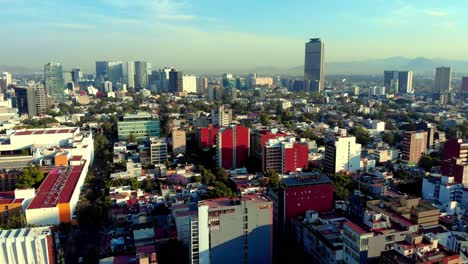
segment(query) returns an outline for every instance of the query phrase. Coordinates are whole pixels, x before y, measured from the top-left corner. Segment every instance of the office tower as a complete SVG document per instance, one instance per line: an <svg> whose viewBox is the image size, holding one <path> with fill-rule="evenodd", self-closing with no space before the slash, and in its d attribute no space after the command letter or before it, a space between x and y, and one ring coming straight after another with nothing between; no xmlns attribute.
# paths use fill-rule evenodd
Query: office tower
<svg viewBox="0 0 468 264"><path fill-rule="evenodd" d="M57 245L55 244L56 240L49 225L42 227L38 227L17 229L5 230L0 230L0 243L3 247L0 247L0 263L56 263Z"/></svg>
<svg viewBox="0 0 468 264"><path fill-rule="evenodd" d="M130 134L134 135L137 141L141 141L145 140L150 137L160 137L160 121L152 116L151 114L145 113L138 113L136 114L132 114L126 115L121 118L118 123L118 139L121 141L127 140Z"/></svg>
<svg viewBox="0 0 468 264"><path fill-rule="evenodd" d="M107 61L108 77L109 78L105 79L113 83L115 85L114 86L118 83L122 83L123 77L123 66L122 62L118 61L109 61L108 63Z"/></svg>
<svg viewBox="0 0 468 264"><path fill-rule="evenodd" d="M134 62L130 62L132 61L125 63L125 68L124 72L126 83L129 89L130 88L134 88L135 86L135 67Z"/></svg>
<svg viewBox="0 0 468 264"><path fill-rule="evenodd" d="M113 92L113 91L112 87L113 83L109 81L105 81L104 84L104 92L108 93Z"/></svg>
<svg viewBox="0 0 468 264"><path fill-rule="evenodd" d="M361 144L356 143L356 138L353 136L346 136L342 137L340 136L333 139L326 143L325 150L325 156L324 165L326 173L337 173L343 171L355 172L360 169L361 153Z"/></svg>
<svg viewBox="0 0 468 264"><path fill-rule="evenodd" d="M73 82L72 72L68 71L63 71L63 76L64 84L67 85L69 83Z"/></svg>
<svg viewBox="0 0 468 264"><path fill-rule="evenodd" d="M449 67L437 67L436 70L435 83L433 93L435 94L446 93L451 91L451 68Z"/></svg>
<svg viewBox="0 0 468 264"><path fill-rule="evenodd" d="M164 164L167 160L168 156L168 152L167 143L165 139L161 139L156 137L151 137L150 140L150 153L151 163L154 164Z"/></svg>
<svg viewBox="0 0 468 264"><path fill-rule="evenodd" d="M64 96L65 85L63 77L62 68L61 64L56 62L51 62L44 65L44 71L45 87L48 95L52 97L55 101L60 101L64 100Z"/></svg>
<svg viewBox="0 0 468 264"><path fill-rule="evenodd" d="M227 89L235 88L236 84L236 80L233 76L233 75L229 73L224 73L222 79L222 84L223 88L229 88Z"/></svg>
<svg viewBox="0 0 468 264"><path fill-rule="evenodd" d="M305 44L305 55L304 78L305 81L310 81L310 90L314 92L319 92L323 91L324 87L324 45L320 38L314 38Z"/></svg>
<svg viewBox="0 0 468 264"><path fill-rule="evenodd" d="M147 64L146 62L138 61L136 61L135 64L135 88L138 90L142 89L146 89L148 86Z"/></svg>
<svg viewBox="0 0 468 264"><path fill-rule="evenodd" d="M213 109L211 112L212 124L215 126L227 126L231 124L232 122L232 109L229 108L222 105L217 108L218 109Z"/></svg>
<svg viewBox="0 0 468 264"><path fill-rule="evenodd" d="M35 92L34 87L14 87L16 103L16 108L17 106L19 115L23 115L26 114L31 118L35 116L37 116L37 109L36 96Z"/></svg>
<svg viewBox="0 0 468 264"><path fill-rule="evenodd" d="M177 230L187 230L186 239L189 243L189 249L190 263L248 263L265 264L272 263L273 219L272 201L263 194L247 194L239 198L225 198L209 199L198 202L197 208L183 214L176 214Z"/></svg>
<svg viewBox="0 0 468 264"><path fill-rule="evenodd" d="M106 61L96 61L95 66L96 70L96 74L95 78L96 80L102 78L103 82L104 81L108 79L108 62Z"/></svg>
<svg viewBox="0 0 468 264"><path fill-rule="evenodd" d="M197 93L201 94L205 94L208 87L208 78L204 77L199 77L197 80Z"/></svg>
<svg viewBox="0 0 468 264"><path fill-rule="evenodd" d="M172 69L167 67L165 68L160 69L160 91L163 92L169 92L169 87L170 73Z"/></svg>
<svg viewBox="0 0 468 264"><path fill-rule="evenodd" d="M293 172L301 171L308 168L308 144L304 141L296 141L295 137L291 136L289 137L281 137L268 140L263 148L262 163L263 171L266 172L272 171L283 174L287 174Z"/></svg>
<svg viewBox="0 0 468 264"><path fill-rule="evenodd" d="M186 151L186 134L184 130L178 129L176 129L172 131L172 148L174 156L176 156L180 154L185 155Z"/></svg>
<svg viewBox="0 0 468 264"><path fill-rule="evenodd" d="M384 71L384 86L387 92L391 94L398 93L399 83L399 72L397 71L391 70L393 71Z"/></svg>
<svg viewBox="0 0 468 264"><path fill-rule="evenodd" d="M43 84L39 84L34 87L35 95L36 98L35 98L37 110L37 115L41 116L42 115L46 114L48 107L48 100L46 90L44 85Z"/></svg>
<svg viewBox="0 0 468 264"><path fill-rule="evenodd" d="M183 73L181 72L176 71L175 69L171 69L171 70L169 73L169 92L174 93L180 92L183 91L183 78L182 80Z"/></svg>
<svg viewBox="0 0 468 264"><path fill-rule="evenodd" d="M419 161L422 155L426 151L427 147L427 138L428 134L427 131L406 131L403 138L402 153L401 157L404 162L410 163L417 164Z"/></svg>
<svg viewBox="0 0 468 264"><path fill-rule="evenodd" d="M76 84L78 84L81 80L83 78L82 71L81 73L80 69L75 68L71 70L72 77L72 81Z"/></svg>
<svg viewBox="0 0 468 264"><path fill-rule="evenodd" d="M194 75L183 75L182 79L182 83L183 91L189 93L196 93L197 91L197 77Z"/></svg>
<svg viewBox="0 0 468 264"><path fill-rule="evenodd" d="M216 140L218 146L216 158L217 158L217 167L226 169L239 168L243 167L246 163L250 153L250 132L249 128L239 125L232 125L228 127L222 127L218 132Z"/></svg>
<svg viewBox="0 0 468 264"><path fill-rule="evenodd" d="M398 76L398 92L401 93L410 94L414 93L413 86L412 88L413 78L413 72L411 71L399 71Z"/></svg>

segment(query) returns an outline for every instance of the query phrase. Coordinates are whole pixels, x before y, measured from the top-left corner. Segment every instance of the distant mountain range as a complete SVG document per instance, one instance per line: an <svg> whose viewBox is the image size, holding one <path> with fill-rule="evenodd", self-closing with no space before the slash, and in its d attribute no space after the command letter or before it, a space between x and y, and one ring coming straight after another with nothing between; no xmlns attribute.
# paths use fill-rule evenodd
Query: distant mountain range
<svg viewBox="0 0 468 264"><path fill-rule="evenodd" d="M421 57L412 58L402 57L389 57L391 58L361 60L363 61L339 62L330 62L325 64L325 74L329 75L342 74L382 74L384 70L411 70L416 74L434 74L436 67L444 66L448 66L452 67L452 72L459 73L468 74L468 61L458 60L452 60L436 58L432 59ZM302 76L304 67L303 65L290 68L286 68L271 66L256 67L248 69L230 70L222 70L222 69L207 71L211 73L224 73L219 71L227 72L232 71L239 74L246 74L254 72L261 75L279 75ZM20 66L14 66L0 65L0 72L5 71L17 73L25 73L40 72L43 70Z"/></svg>

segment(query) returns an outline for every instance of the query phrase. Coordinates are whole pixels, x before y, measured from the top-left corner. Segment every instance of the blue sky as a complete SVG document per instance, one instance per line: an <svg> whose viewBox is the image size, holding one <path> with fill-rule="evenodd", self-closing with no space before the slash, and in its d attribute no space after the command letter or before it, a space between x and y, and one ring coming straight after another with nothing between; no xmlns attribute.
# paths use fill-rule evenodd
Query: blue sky
<svg viewBox="0 0 468 264"><path fill-rule="evenodd" d="M31 0L0 0L2 8L0 19L4 37L0 43L0 64L6 64L39 67L48 61L60 61L67 67L77 66L91 70L95 60L147 60L158 66L169 65L188 70L253 68L262 66L291 67L303 64L304 43L311 37L320 37L325 41L325 61L347 61L398 56L461 59L468 60L468 0L450 1L417 0L409 1L375 0L302 0L292 1L261 0L251 1L243 0L229 1L217 0L86 0L81 1Z"/></svg>

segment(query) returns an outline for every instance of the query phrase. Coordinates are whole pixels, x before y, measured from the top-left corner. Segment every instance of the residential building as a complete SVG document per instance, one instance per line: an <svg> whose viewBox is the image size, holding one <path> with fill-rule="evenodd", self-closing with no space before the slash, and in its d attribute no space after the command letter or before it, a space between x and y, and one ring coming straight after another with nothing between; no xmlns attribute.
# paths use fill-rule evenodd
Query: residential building
<svg viewBox="0 0 468 264"><path fill-rule="evenodd" d="M60 101L64 100L65 94L64 95L65 86L61 64L57 62L50 62L44 65L44 73L45 87L48 95L52 97L55 101Z"/></svg>
<svg viewBox="0 0 468 264"><path fill-rule="evenodd" d="M208 88L208 78L204 77L199 77L197 80L197 93L204 94Z"/></svg>
<svg viewBox="0 0 468 264"><path fill-rule="evenodd" d="M124 80L125 80L128 87L129 88L134 88L135 86L135 65L133 61L132 61L125 63L124 72Z"/></svg>
<svg viewBox="0 0 468 264"><path fill-rule="evenodd" d="M2 163L2 170L0 173L0 192L3 192L14 191L16 184L16 183L18 179L22 173L19 169L13 168L15 169L7 169ZM14 165L12 166L19 167L23 167L23 165L27 165L27 164L29 160L26 160L26 162L22 164Z"/></svg>
<svg viewBox="0 0 468 264"><path fill-rule="evenodd" d="M272 220L273 210L271 200L262 194L251 194L245 195L240 198L223 198L203 200L198 203L197 213L190 218L190 243L189 247L190 263L272 263L272 233L273 225Z"/></svg>
<svg viewBox="0 0 468 264"><path fill-rule="evenodd" d="M260 128L252 131L251 136L251 156L258 159L258 160L262 160L263 147L264 147L268 140L287 136L287 134L282 132L275 128L273 129Z"/></svg>
<svg viewBox="0 0 468 264"><path fill-rule="evenodd" d="M350 221L343 223L343 257L344 263L357 264L372 263L379 258L382 252L391 249L395 242L399 242L404 240L406 235L414 233L418 231L418 225L413 224L404 218L397 215L391 215L387 213L381 213L373 211L366 211L361 223L355 223Z"/></svg>
<svg viewBox="0 0 468 264"><path fill-rule="evenodd" d="M451 215L455 214L456 206L462 207L463 194L464 188L463 184L455 182L454 177L452 176L446 176L438 174L431 174L424 177L422 185L422 199L428 200L437 201L442 207L444 211Z"/></svg>
<svg viewBox="0 0 468 264"><path fill-rule="evenodd" d="M413 86L413 72L411 71L399 71L398 76L398 92L404 94L412 94L414 93Z"/></svg>
<svg viewBox="0 0 468 264"><path fill-rule="evenodd" d="M147 63L142 61L137 61L134 63L135 73L135 78L134 83L135 81L135 87L137 90L146 89L148 86L148 80L147 67Z"/></svg>
<svg viewBox="0 0 468 264"><path fill-rule="evenodd" d="M180 154L185 155L186 151L186 134L184 130L178 129L176 129L172 131L172 145L173 155L176 156Z"/></svg>
<svg viewBox="0 0 468 264"><path fill-rule="evenodd" d="M402 147L402 154L401 158L404 162L416 164L418 163L423 153L425 153L427 148L427 138L428 134L427 131L405 131L404 133Z"/></svg>
<svg viewBox="0 0 468 264"><path fill-rule="evenodd" d="M183 90L183 73L174 69L171 69L170 73L169 71L169 92L173 93L182 92Z"/></svg>
<svg viewBox="0 0 468 264"><path fill-rule="evenodd" d="M295 137L281 137L268 140L263 148L262 163L263 171L267 172L271 171L283 174L287 174L293 172L301 171L308 168L308 153L309 151L308 146L304 139L297 141Z"/></svg>
<svg viewBox="0 0 468 264"><path fill-rule="evenodd" d="M74 156L67 167L57 167L51 170L40 186L35 196L25 211L26 219L28 225L57 225L61 223L70 223L75 216L75 210L86 175L87 175L90 162L89 160L82 160L82 156Z"/></svg>
<svg viewBox="0 0 468 264"><path fill-rule="evenodd" d="M137 141L142 141L151 137L160 137L160 120L147 113L137 113L135 114L129 114L124 116L119 120L118 125L118 139L121 141L127 140L128 136L133 133Z"/></svg>
<svg viewBox="0 0 468 264"><path fill-rule="evenodd" d="M14 87L16 103L16 108L18 108L18 111L19 115L27 114L30 118L37 116L37 108L36 95L35 88L33 87Z"/></svg>
<svg viewBox="0 0 468 264"><path fill-rule="evenodd" d="M154 138L150 138L150 151L151 163L154 164L163 164L167 161L168 157L168 153L167 142L163 139L152 137Z"/></svg>
<svg viewBox="0 0 468 264"><path fill-rule="evenodd" d="M230 125L232 122L232 109L229 108L224 105L220 105L217 109L213 109L211 112L212 123L214 126L218 126L221 127Z"/></svg>
<svg viewBox="0 0 468 264"><path fill-rule="evenodd" d="M216 160L217 158L217 167L220 168L230 169L233 168L241 168L245 165L250 154L250 132L249 128L239 125L232 125L228 127L223 127L219 129L216 137L217 149Z"/></svg>
<svg viewBox="0 0 468 264"><path fill-rule="evenodd" d="M48 225L43 227L26 228L20 229L4 230L0 230L0 255L0 263L18 264L27 263L60 263L56 257L58 249L57 250L56 239L50 227Z"/></svg>
<svg viewBox="0 0 468 264"><path fill-rule="evenodd" d="M209 149L216 145L216 137L218 133L219 128L210 124L206 127L202 127L200 128L198 133L199 139L199 147L202 149Z"/></svg>
<svg viewBox="0 0 468 264"><path fill-rule="evenodd" d="M28 206L32 199L35 195L35 191L33 187L29 189L17 189L14 191L4 192L0 192L0 226L6 226L11 218L21 218L25 208ZM23 223L24 225L27 223Z"/></svg>
<svg viewBox="0 0 468 264"><path fill-rule="evenodd" d="M451 68L449 67L437 67L436 70L435 81L433 93L435 94L446 93L451 91Z"/></svg>
<svg viewBox="0 0 468 264"><path fill-rule="evenodd" d="M313 38L308 42L306 43L305 48L304 80L307 82L310 82L310 90L315 92L319 92L323 91L324 87L324 43L318 38Z"/></svg>
<svg viewBox="0 0 468 264"><path fill-rule="evenodd" d="M432 264L440 263L455 264L459 263L460 257L459 255L439 244L439 240L431 235L408 234L403 241L393 243L392 249L381 253L381 264Z"/></svg>
<svg viewBox="0 0 468 264"><path fill-rule="evenodd" d="M37 115L41 116L45 114L47 112L48 106L48 102L46 90L44 85L43 84L39 84L34 87L35 93L36 98L35 99L37 111Z"/></svg>
<svg viewBox="0 0 468 264"><path fill-rule="evenodd" d="M112 89L113 85L112 82L109 81L105 81L104 84L104 92L109 93L113 92L113 87Z"/></svg>
<svg viewBox="0 0 468 264"><path fill-rule="evenodd" d="M191 93L197 93L197 77L194 75L183 75L182 78L182 87L184 92Z"/></svg>
<svg viewBox="0 0 468 264"><path fill-rule="evenodd" d="M353 136L339 136L327 142L325 148L325 152L324 167L326 172L331 173L336 173L341 171L345 171L354 172L360 169L361 153L361 145L356 142L356 138Z"/></svg>

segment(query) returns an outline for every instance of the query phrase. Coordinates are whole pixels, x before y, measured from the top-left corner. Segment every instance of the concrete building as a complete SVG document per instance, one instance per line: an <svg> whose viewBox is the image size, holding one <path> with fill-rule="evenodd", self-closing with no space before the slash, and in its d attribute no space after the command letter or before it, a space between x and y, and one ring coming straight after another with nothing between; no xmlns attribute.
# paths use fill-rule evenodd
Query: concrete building
<svg viewBox="0 0 468 264"><path fill-rule="evenodd" d="M384 121L374 120L371 123L371 129L373 129L377 131L378 132L383 132L385 129L385 123Z"/></svg>
<svg viewBox="0 0 468 264"><path fill-rule="evenodd" d="M118 137L119 141L127 140L130 134L134 135L137 141L142 141L151 137L160 137L160 121L154 117L150 114L146 113L138 113L136 114L132 114L126 115L121 118L118 123Z"/></svg>
<svg viewBox="0 0 468 264"><path fill-rule="evenodd" d="M18 113L20 116L24 114L28 115L30 119L31 118L38 115L36 97L35 87L14 87L16 103L16 107L18 108Z"/></svg>
<svg viewBox="0 0 468 264"><path fill-rule="evenodd" d="M184 130L176 129L172 131L172 145L173 155L176 156L180 154L185 155L186 151L186 134Z"/></svg>
<svg viewBox="0 0 468 264"><path fill-rule="evenodd" d="M147 67L147 63L142 61L137 61L134 63L135 71L135 77L134 81L135 83L135 87L137 90L146 89L148 86L148 80Z"/></svg>
<svg viewBox="0 0 468 264"><path fill-rule="evenodd" d="M315 92L319 92L323 91L324 87L324 45L320 38L313 38L308 42L306 43L305 48L304 80L307 82L310 82L310 90Z"/></svg>
<svg viewBox="0 0 468 264"><path fill-rule="evenodd" d="M438 263L455 264L460 263L460 256L439 244L437 239L431 235L408 234L403 241L393 243L390 250L382 252L381 257L381 264L423 264Z"/></svg>
<svg viewBox="0 0 468 264"><path fill-rule="evenodd" d="M0 230L0 263L16 264L31 263L59 263L56 257L57 255L57 246L55 243L56 240L52 231L48 225L43 227L28 228L7 230Z"/></svg>
<svg viewBox="0 0 468 264"><path fill-rule="evenodd" d="M229 126L232 122L232 109L229 108L224 105L222 105L218 107L218 108L211 111L212 124L215 126L223 127L224 126Z"/></svg>
<svg viewBox="0 0 468 264"><path fill-rule="evenodd" d="M113 87L112 89L113 85L112 82L109 81L105 81L104 84L104 92L109 93L113 92Z"/></svg>
<svg viewBox="0 0 468 264"><path fill-rule="evenodd" d="M426 200L437 201L442 207L444 211L453 216L456 212L456 207L460 207L463 208L463 198L464 186L460 183L456 183L453 176L446 176L438 174L431 174L423 178L422 189L422 198Z"/></svg>
<svg viewBox="0 0 468 264"><path fill-rule="evenodd" d="M150 138L150 151L151 163L154 164L163 164L167 161L168 153L167 142L163 139L161 139L153 137L154 138Z"/></svg>
<svg viewBox="0 0 468 264"><path fill-rule="evenodd" d="M167 67L159 70L160 74L160 87L159 91L162 92L169 92L170 73L172 69Z"/></svg>
<svg viewBox="0 0 468 264"><path fill-rule="evenodd" d="M172 70L169 73L169 88L168 92L175 93L184 91L183 90L183 73L174 69L170 69Z"/></svg>
<svg viewBox="0 0 468 264"><path fill-rule="evenodd" d="M406 162L416 164L418 163L423 153L425 153L427 149L427 138L428 134L427 131L405 131L403 138L402 149L402 154L401 159Z"/></svg>
<svg viewBox="0 0 468 264"><path fill-rule="evenodd" d="M287 134L282 132L277 129L272 129L260 128L252 131L251 136L251 156L257 158L258 160L262 160L263 148L267 142L268 140L287 136Z"/></svg>
<svg viewBox="0 0 468 264"><path fill-rule="evenodd" d="M239 168L244 167L250 154L250 132L249 128L239 125L232 125L228 127L219 128L216 139L217 147L216 157L217 167L226 169Z"/></svg>
<svg viewBox="0 0 468 264"><path fill-rule="evenodd" d="M86 175L87 175L90 162L89 160L82 160L82 156L74 156L70 161L69 165L65 167L58 167L51 170L39 188L36 195L27 208L25 212L26 218L28 225L57 225L61 223L70 223L75 216L75 210Z"/></svg>
<svg viewBox="0 0 468 264"><path fill-rule="evenodd" d="M345 171L354 172L360 169L361 153L361 145L356 142L356 137L346 136L344 137L336 137L332 140L326 143L325 150L324 169L329 173L336 173L344 170Z"/></svg>
<svg viewBox="0 0 468 264"><path fill-rule="evenodd" d="M442 159L442 174L450 176L454 176L455 182L461 183L466 186L468 186L468 143L462 139L449 139L444 143Z"/></svg>
<svg viewBox="0 0 468 264"><path fill-rule="evenodd" d="M189 93L197 93L197 77L194 75L183 75L182 78L182 83L183 91Z"/></svg>
<svg viewBox="0 0 468 264"><path fill-rule="evenodd" d="M267 141L263 148L262 163L263 172L273 171L282 174L287 174L293 172L301 171L308 168L308 146L304 139L297 141L295 137L278 137L280 138L271 139Z"/></svg>
<svg viewBox="0 0 468 264"><path fill-rule="evenodd" d="M17 189L14 191L4 192L0 192L0 226L6 226L11 218L17 218L21 217L25 209L29 204L35 195L35 191L33 187L28 189ZM24 225L27 223L23 223Z"/></svg>
<svg viewBox="0 0 468 264"><path fill-rule="evenodd" d="M384 86L387 93L394 94L398 93L399 84L399 80L398 71L392 70L390 71L384 71Z"/></svg>
<svg viewBox="0 0 468 264"><path fill-rule="evenodd" d="M219 129L219 127L214 127L214 126L210 124L206 127L203 127L199 129L198 133L199 143L199 147L203 150L210 149L214 146L216 145L216 139Z"/></svg>
<svg viewBox="0 0 468 264"><path fill-rule="evenodd" d="M60 101L64 100L65 94L64 95L65 86L61 64L57 62L50 62L44 65L44 73L45 87L48 95L52 97L55 100L60 102Z"/></svg>
<svg viewBox="0 0 468 264"><path fill-rule="evenodd" d="M198 203L197 214L191 217L190 226L190 244L189 249L190 259L190 263L272 263L272 232L273 226L272 217L273 213L272 202L265 196L261 194L243 195L241 199L222 198L205 200Z"/></svg>
<svg viewBox="0 0 468 264"><path fill-rule="evenodd" d="M199 77L197 80L197 93L204 94L205 94L207 89L208 89L208 78L204 77Z"/></svg>
<svg viewBox="0 0 468 264"><path fill-rule="evenodd" d="M83 77L83 74L80 69L76 68L75 68L71 70L72 77L72 81L76 84L79 84L81 81Z"/></svg>
<svg viewBox="0 0 468 264"><path fill-rule="evenodd" d="M452 91L451 90L451 68L449 67L437 67L436 70L435 81L433 93L436 94L444 93Z"/></svg>
<svg viewBox="0 0 468 264"><path fill-rule="evenodd" d="M399 71L398 76L398 93L403 94L412 94L414 93L413 84L413 72L411 71Z"/></svg>

